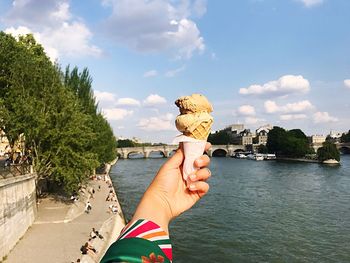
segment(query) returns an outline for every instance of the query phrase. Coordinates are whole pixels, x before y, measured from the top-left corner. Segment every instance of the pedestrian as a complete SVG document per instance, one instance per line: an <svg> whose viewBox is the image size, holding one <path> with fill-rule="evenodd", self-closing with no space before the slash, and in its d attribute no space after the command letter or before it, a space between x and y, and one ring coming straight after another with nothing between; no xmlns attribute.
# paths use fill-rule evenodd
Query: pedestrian
<svg viewBox="0 0 350 263"><path fill-rule="evenodd" d="M88 215L92 209L92 208L91 204L88 200L86 204L85 211Z"/></svg>

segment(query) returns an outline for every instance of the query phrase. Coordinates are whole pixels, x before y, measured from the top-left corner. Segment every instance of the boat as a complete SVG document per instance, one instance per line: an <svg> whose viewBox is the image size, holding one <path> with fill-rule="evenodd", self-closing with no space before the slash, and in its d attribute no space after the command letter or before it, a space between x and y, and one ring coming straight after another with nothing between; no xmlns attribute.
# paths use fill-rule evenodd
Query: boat
<svg viewBox="0 0 350 263"><path fill-rule="evenodd" d="M248 154L246 157L247 159L252 160L260 161L264 160L264 155L262 154Z"/></svg>
<svg viewBox="0 0 350 263"><path fill-rule="evenodd" d="M247 157L247 156L241 153L236 153L234 157L238 159L246 159Z"/></svg>
<svg viewBox="0 0 350 263"><path fill-rule="evenodd" d="M265 154L264 157L265 160L275 160L276 159L276 155L274 154Z"/></svg>
<svg viewBox="0 0 350 263"><path fill-rule="evenodd" d="M262 154L255 154L255 159L256 161L260 161L264 160L264 155Z"/></svg>

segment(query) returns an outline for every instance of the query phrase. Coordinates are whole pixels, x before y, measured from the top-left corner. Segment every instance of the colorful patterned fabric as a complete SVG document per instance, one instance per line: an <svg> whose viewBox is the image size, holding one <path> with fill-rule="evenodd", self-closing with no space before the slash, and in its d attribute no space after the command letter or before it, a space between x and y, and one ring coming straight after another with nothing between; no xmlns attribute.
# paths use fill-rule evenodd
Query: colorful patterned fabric
<svg viewBox="0 0 350 263"><path fill-rule="evenodd" d="M101 261L102 263L121 262L159 263L171 262L172 258L172 246L169 237L166 232L161 229L158 225L151 221L143 219L140 219L126 226L122 231L117 241L112 244Z"/></svg>

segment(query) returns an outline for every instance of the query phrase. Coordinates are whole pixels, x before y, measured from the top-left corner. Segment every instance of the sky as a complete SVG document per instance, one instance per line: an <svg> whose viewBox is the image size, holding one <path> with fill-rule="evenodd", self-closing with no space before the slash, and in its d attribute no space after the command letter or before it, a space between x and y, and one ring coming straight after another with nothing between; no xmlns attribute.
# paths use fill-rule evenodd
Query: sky
<svg viewBox="0 0 350 263"><path fill-rule="evenodd" d="M109 121L117 137L138 138L145 142L170 142L178 133L174 123L178 110L174 103L178 97L198 92L204 95L213 103L214 130L219 130L231 124L241 123L253 130L267 123L289 129L300 128L308 135L317 134L327 135L331 130L342 132L350 130L350 1L344 0L128 0L0 0L0 29L15 36L30 33L43 45L48 56L64 68L68 65L88 68L93 80L93 89L101 111Z"/></svg>

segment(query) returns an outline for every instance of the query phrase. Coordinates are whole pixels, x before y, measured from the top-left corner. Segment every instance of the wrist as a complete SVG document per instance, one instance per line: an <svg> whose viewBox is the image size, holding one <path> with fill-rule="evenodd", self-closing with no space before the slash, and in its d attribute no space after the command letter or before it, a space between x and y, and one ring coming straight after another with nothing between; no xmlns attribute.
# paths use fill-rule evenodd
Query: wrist
<svg viewBox="0 0 350 263"><path fill-rule="evenodd" d="M142 198L138 206L132 219L133 222L139 219L146 219L152 221L160 226L165 232L169 233L168 226L172 218L172 214L170 206L167 200L163 197L156 193L150 189L148 189Z"/></svg>

